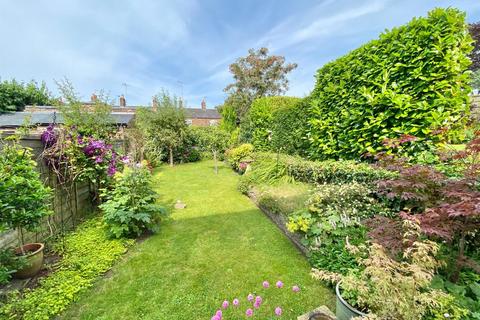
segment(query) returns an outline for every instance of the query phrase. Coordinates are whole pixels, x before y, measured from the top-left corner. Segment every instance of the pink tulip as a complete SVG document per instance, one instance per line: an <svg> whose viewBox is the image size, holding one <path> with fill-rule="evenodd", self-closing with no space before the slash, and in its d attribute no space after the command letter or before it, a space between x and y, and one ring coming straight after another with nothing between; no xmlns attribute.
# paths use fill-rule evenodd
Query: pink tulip
<svg viewBox="0 0 480 320"><path fill-rule="evenodd" d="M223 300L222 307L223 309L227 309L229 305L229 303L226 299L224 302Z"/></svg>
<svg viewBox="0 0 480 320"><path fill-rule="evenodd" d="M238 306L239 305L239 301L236 297L233 301L233 305L236 306Z"/></svg>
<svg viewBox="0 0 480 320"><path fill-rule="evenodd" d="M292 288L292 291L295 292L299 292L300 290L300 288L296 285L295 284Z"/></svg>
<svg viewBox="0 0 480 320"><path fill-rule="evenodd" d="M251 317L253 314L253 310L250 308L246 310L246 315L247 317Z"/></svg>
<svg viewBox="0 0 480 320"><path fill-rule="evenodd" d="M263 285L264 288L269 288L269 282L268 281L264 281L262 285Z"/></svg>
<svg viewBox="0 0 480 320"><path fill-rule="evenodd" d="M276 285L278 289L279 288L282 288L284 284L283 283L282 281L277 281Z"/></svg>
<svg viewBox="0 0 480 320"><path fill-rule="evenodd" d="M276 307L275 309L275 313L277 316L281 316L282 312L282 311L281 307Z"/></svg>

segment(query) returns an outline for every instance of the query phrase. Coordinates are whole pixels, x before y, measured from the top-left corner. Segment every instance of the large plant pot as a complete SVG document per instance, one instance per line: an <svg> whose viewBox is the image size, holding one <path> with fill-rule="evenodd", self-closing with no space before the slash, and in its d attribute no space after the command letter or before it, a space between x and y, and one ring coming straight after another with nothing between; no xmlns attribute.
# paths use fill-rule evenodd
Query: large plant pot
<svg viewBox="0 0 480 320"><path fill-rule="evenodd" d="M361 312L353 307L342 298L340 291L340 286L341 282L338 282L336 286L336 314L337 320L349 320L355 317L364 316L366 316L366 314Z"/></svg>
<svg viewBox="0 0 480 320"><path fill-rule="evenodd" d="M44 244L40 243L29 243L31 244L26 244L22 246L23 250L25 253L26 262L27 262L25 267L17 271L14 275L15 278L22 279L30 278L36 275L41 269L43 265L44 258L44 254L43 252L44 248ZM22 255L22 251L21 247L16 249L16 254L20 256Z"/></svg>

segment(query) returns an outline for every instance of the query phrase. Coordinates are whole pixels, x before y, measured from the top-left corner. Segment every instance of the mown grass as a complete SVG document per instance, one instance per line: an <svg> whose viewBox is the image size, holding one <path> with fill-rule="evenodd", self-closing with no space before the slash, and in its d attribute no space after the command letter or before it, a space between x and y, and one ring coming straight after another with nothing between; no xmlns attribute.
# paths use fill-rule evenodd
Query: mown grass
<svg viewBox="0 0 480 320"><path fill-rule="evenodd" d="M236 316L224 317L224 319L244 318L243 313L246 308L245 296L252 291L265 295L264 310L254 318L269 319L276 305L280 303L284 311L282 319L295 319L299 315L320 305L334 306L333 296L329 290L310 277L308 263L278 229L253 205L251 201L236 190L238 176L225 166L221 166L217 176L213 171L213 162L207 161L170 168L163 167L155 172L155 181L162 202L171 207L176 200L181 200L187 204L187 209L174 210L169 221L164 222L159 233L136 245L126 257L112 269L111 275L98 281L94 288L82 294L79 300L63 315L64 319L209 319L224 299L232 300L235 296L241 299L241 309ZM273 283L280 278L287 286L282 289L261 289L262 280L268 280ZM303 289L298 295L292 295L290 289L293 284L297 284Z"/></svg>

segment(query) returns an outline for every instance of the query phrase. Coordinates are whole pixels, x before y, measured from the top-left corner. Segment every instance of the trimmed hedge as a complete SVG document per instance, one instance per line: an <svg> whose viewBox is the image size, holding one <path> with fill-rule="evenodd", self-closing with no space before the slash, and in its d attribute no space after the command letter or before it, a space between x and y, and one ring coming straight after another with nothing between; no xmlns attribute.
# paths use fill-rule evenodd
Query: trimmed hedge
<svg viewBox="0 0 480 320"><path fill-rule="evenodd" d="M418 137L420 150L428 144L422 140L431 140L433 130L444 128L450 129L449 137L455 136L455 132L464 125L469 109L468 97L469 89L469 75L466 71L470 63L467 55L472 49L472 40L467 30L464 13L454 8L432 10L426 18L416 18L407 24L380 35L379 39L372 41L319 69L316 75L316 85L309 99L311 116L309 123L310 157L317 159L356 159L368 152L376 152L384 149L383 142L385 138L396 138L403 134L410 134Z"/></svg>
<svg viewBox="0 0 480 320"><path fill-rule="evenodd" d="M395 177L397 173L374 167L367 163L361 163L351 160L333 161L335 160L319 161L309 161L297 156L280 155L279 159L286 168L288 175L292 177L297 181L320 184L331 183L348 183L352 182L367 183L371 183L383 179ZM271 157L277 157L273 153Z"/></svg>
<svg viewBox="0 0 480 320"><path fill-rule="evenodd" d="M276 118L283 117L282 114L286 113L300 102L301 98L280 96L273 96L271 97L266 97L258 98L254 100L248 113L244 120L242 122L240 128L240 136L242 141L247 141L254 145L257 150L273 150L273 141L269 141L268 137L271 133L272 139L276 134L273 129L278 129L281 133L283 129L280 124L281 120Z"/></svg>

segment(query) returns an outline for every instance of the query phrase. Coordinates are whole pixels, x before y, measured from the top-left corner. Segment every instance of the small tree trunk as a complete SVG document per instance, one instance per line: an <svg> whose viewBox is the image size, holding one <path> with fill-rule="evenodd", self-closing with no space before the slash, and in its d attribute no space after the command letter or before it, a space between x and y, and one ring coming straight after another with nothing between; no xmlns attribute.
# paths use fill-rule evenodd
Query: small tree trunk
<svg viewBox="0 0 480 320"><path fill-rule="evenodd" d="M24 247L23 249L24 241L23 231L21 227L18 227L17 231L18 233L19 246L23 257L24 255L25 257Z"/></svg>
<svg viewBox="0 0 480 320"><path fill-rule="evenodd" d="M217 151L213 151L214 164L215 170L215 174L218 174L218 170L217 157Z"/></svg>
<svg viewBox="0 0 480 320"><path fill-rule="evenodd" d="M169 162L171 167L175 166L174 165L173 158L173 148L170 147L169 150Z"/></svg>
<svg viewBox="0 0 480 320"><path fill-rule="evenodd" d="M455 269L451 277L451 281L455 283L459 280L460 271L461 267L460 265L463 260L464 262L465 241L466 234L463 231L459 240L459 250L456 263Z"/></svg>

